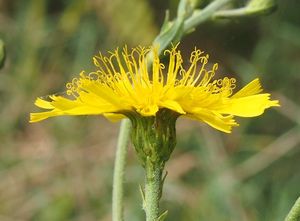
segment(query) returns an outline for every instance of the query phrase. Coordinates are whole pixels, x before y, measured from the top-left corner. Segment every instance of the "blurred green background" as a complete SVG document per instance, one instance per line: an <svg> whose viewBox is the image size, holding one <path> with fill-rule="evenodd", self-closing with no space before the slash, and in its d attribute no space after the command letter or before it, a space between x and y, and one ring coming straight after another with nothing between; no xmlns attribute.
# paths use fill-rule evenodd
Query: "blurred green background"
<svg viewBox="0 0 300 221"><path fill-rule="evenodd" d="M78 221L111 220L111 203L112 175L118 124L113 124L101 117L61 117L34 124L28 124L29 113L37 110L33 105L35 97L64 91L65 83L74 77L82 70L93 70L91 57L100 50L104 52L126 44L130 47L141 45L149 45L158 32L166 9L170 8L171 16L175 15L178 1L116 0L1 0L0 5L0 38L5 42L7 54L5 66L0 72L0 221L60 221L71 220ZM167 166L168 174L160 208L169 210L168 220L200 221L282 221L295 200L300 194L300 106L300 0L281 0L275 13L265 17L208 22L183 39L180 48L186 56L196 46L210 54L210 62L219 62L219 73L236 77L242 86L256 77L260 77L266 90L272 92L273 98L280 99L282 107L269 110L263 116L253 119L238 119L241 125L228 135L216 131L203 124L185 119L178 120L178 145ZM130 147L126 177L125 210L126 220L139 221L144 219L138 185L143 183L143 170L138 164L133 148Z"/></svg>

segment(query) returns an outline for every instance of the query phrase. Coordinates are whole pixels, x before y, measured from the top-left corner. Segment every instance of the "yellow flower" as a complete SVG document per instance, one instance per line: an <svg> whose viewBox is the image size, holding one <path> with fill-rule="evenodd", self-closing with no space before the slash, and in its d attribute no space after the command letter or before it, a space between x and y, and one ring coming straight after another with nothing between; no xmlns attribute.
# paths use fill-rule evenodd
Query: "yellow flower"
<svg viewBox="0 0 300 221"><path fill-rule="evenodd" d="M219 65L214 64L211 70L207 70L208 56L202 51L195 49L190 56L188 68L184 68L183 60L180 52L175 46L170 50L165 50L164 54L169 57L167 67L160 61L157 48L145 48L141 47L135 48L130 51L125 47L121 52L117 49L107 57L101 54L94 56L93 60L97 70L88 74L81 72L79 78L74 78L71 83L67 83L67 96L50 95L48 99L40 98L36 100L35 105L48 111L37 113L31 113L30 122L37 122L51 117L63 115L103 115L112 120L117 120L134 113L144 117L155 116L160 109L168 109L182 115L208 124L221 131L229 133L233 126L238 126L233 116L252 117L260 115L268 108L272 106L279 106L279 101L270 99L270 94L263 92L258 78L254 80L234 94L236 79L226 77L222 79L212 80ZM150 69L147 61L147 56L152 58L153 62Z"/></svg>

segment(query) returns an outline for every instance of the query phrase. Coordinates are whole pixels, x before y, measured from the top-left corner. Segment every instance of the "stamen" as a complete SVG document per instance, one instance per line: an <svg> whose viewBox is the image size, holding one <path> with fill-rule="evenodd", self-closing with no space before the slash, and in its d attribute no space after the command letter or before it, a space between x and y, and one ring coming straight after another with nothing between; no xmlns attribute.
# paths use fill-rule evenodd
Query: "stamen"
<svg viewBox="0 0 300 221"><path fill-rule="evenodd" d="M182 66L183 60L180 51L176 49L177 45L171 49L163 51L165 55L169 55L169 64L167 70L165 65L160 60L158 53L158 48L151 47L147 48L141 46L134 48L129 52L126 45L121 52L117 48L114 52L109 52L109 57L104 56L100 53L92 58L95 66L99 68L97 71L91 72L87 75L83 72L80 73L80 78L74 78L71 82L66 85L68 95L72 95L77 98L81 90L85 91L84 86L93 82L111 88L116 94L125 95L135 99L137 96L133 92L138 93L149 89L156 94L160 88L164 87L163 93L167 93L172 88L180 86L188 87L187 91L191 92L195 87L211 94L220 94L223 96L230 96L234 88L236 87L234 78L227 78L211 81L219 65L215 63L210 71L205 68L208 62L209 56L199 49L195 49L191 54L190 59L190 66L187 71ZM149 76L146 57L149 52L153 53L152 76Z"/></svg>

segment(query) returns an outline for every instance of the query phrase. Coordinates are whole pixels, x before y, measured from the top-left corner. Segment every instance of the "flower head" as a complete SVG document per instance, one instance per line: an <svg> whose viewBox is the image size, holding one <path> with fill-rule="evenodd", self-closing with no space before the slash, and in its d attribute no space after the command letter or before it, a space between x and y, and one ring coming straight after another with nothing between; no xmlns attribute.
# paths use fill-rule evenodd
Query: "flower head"
<svg viewBox="0 0 300 221"><path fill-rule="evenodd" d="M233 126L238 126L233 116L250 117L261 115L267 108L279 105L277 100L270 100L270 94L263 92L258 78L254 80L237 92L232 93L236 86L236 79L226 77L216 80L212 79L219 65L214 64L211 69L207 69L208 57L203 51L196 49L192 52L189 61L189 68L184 68L183 61L180 51L175 46L170 50L165 50L164 54L170 58L167 67L160 60L157 48L145 48L141 47L135 48L130 51L125 47L122 51L116 50L107 57L101 54L94 56L93 60L97 70L88 74L81 72L79 77L66 84L66 96L50 95L48 99L40 98L36 100L35 105L48 111L36 113L31 113L30 122L37 122L51 117L63 115L103 115L107 118L115 120L130 116L153 117L162 109L168 109L181 115L206 123L223 132L230 132ZM152 57L151 69L147 58Z"/></svg>

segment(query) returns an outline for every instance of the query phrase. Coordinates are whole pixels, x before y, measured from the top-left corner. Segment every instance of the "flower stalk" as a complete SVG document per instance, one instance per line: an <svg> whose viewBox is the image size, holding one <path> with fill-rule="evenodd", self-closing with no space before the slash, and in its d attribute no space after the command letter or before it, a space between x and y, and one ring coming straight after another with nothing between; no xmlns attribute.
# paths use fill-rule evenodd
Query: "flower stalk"
<svg viewBox="0 0 300 221"><path fill-rule="evenodd" d="M124 211L123 204L123 198L124 192L123 188L124 176L126 161L127 147L129 139L129 136L131 128L131 124L129 120L127 119L126 119L121 122L120 131L118 139L118 143L116 152L115 161L113 180L112 202L112 220L115 221L122 221L124 220L123 209Z"/></svg>
<svg viewBox="0 0 300 221"><path fill-rule="evenodd" d="M146 215L146 221L157 221L159 217L159 202L161 197L162 187L162 175L163 169L161 165L154 164L154 166L149 159L146 164L145 171L146 171L145 188L144 202L143 204Z"/></svg>

